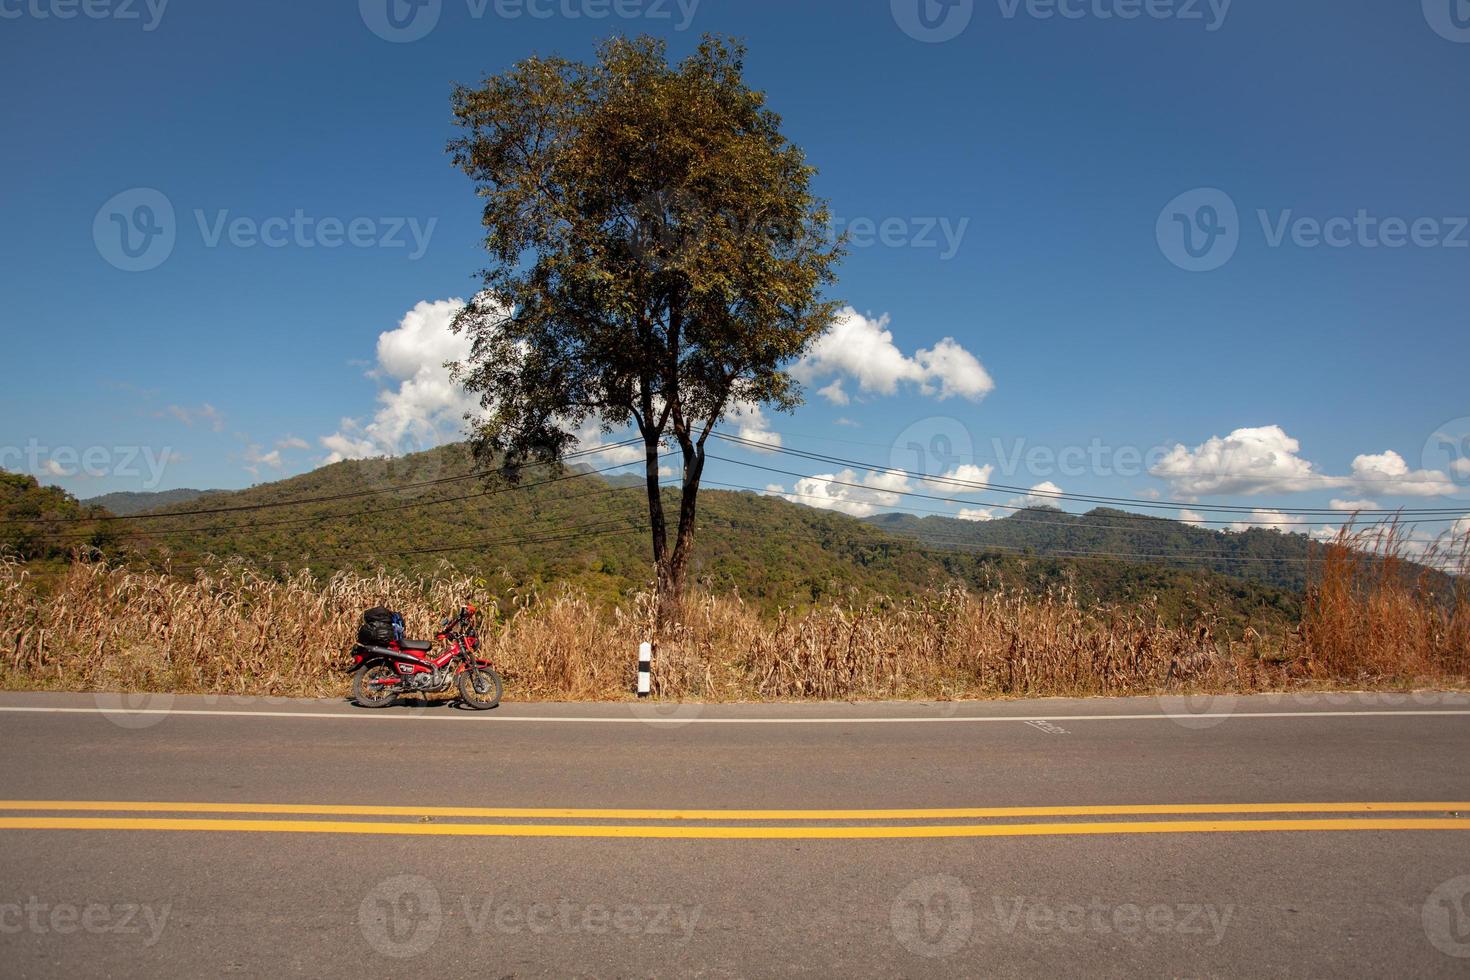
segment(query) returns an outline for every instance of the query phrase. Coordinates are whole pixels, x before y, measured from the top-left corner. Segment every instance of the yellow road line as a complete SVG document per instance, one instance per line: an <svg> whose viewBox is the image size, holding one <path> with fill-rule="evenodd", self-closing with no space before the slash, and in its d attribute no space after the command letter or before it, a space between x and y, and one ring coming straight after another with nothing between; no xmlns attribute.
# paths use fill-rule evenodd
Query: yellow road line
<svg viewBox="0 0 1470 980"><path fill-rule="evenodd" d="M209 813L279 815L421 817L507 819L604 819L690 821L730 820L745 821L792 820L796 821L954 819L988 819L992 818L1249 814L1426 813L1470 812L1470 802L1342 802L1171 804L885 809L652 809L465 807L201 802L0 800L0 811L118 812L123 813Z"/></svg>
<svg viewBox="0 0 1470 980"><path fill-rule="evenodd" d="M786 840L956 838L1314 831L1470 831L1470 819L1438 818L1391 818L1279 820L1219 820L911 826L728 826L516 824L433 824L382 822L167 818L69 817L0 817L0 830L167 831L189 831L474 837L513 837Z"/></svg>

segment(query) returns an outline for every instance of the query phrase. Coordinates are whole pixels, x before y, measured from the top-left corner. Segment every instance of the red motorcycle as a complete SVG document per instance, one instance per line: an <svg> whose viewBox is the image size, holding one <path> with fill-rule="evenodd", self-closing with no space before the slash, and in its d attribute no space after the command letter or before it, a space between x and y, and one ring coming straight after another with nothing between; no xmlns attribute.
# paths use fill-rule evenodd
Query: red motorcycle
<svg viewBox="0 0 1470 980"><path fill-rule="evenodd" d="M352 650L353 694L356 701L362 707L381 708L396 704L405 693L431 694L445 692L455 685L465 704L477 709L492 709L498 705L503 691L502 681L488 661L478 657L479 639L475 621L478 609L471 605L462 608L456 617L444 620L436 640L444 646L436 655L432 642L401 639L382 645L359 643Z"/></svg>

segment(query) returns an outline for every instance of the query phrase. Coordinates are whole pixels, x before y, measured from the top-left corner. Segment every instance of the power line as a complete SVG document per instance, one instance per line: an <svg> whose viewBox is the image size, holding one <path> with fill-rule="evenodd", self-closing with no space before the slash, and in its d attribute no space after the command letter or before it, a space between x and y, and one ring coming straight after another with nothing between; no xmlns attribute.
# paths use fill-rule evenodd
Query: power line
<svg viewBox="0 0 1470 980"><path fill-rule="evenodd" d="M839 457L776 446L716 431L715 437L746 448L881 473L897 474L926 483L962 487L978 492L1012 492L1035 498L1056 499L1107 505L1124 505L1155 509L1196 509L1229 513L1253 513L1258 510L1269 510L1289 516L1341 517L1344 512L1331 509L1199 504L1170 501L1150 501L1134 498L1100 496L1052 491L1042 491L1024 487L964 480L953 477L933 476L890 466L883 466ZM1355 513L1373 515L1451 515L1462 517L1470 513L1462 508L1420 508L1399 510L1363 509ZM787 475L811 479L818 477L765 467L756 467ZM857 484L846 484L871 492L903 492ZM1029 509L1013 505L985 503L985 506L1014 510ZM757 465L715 456L709 457L750 467ZM825 481L841 484L842 480ZM958 502L974 504L974 500Z"/></svg>

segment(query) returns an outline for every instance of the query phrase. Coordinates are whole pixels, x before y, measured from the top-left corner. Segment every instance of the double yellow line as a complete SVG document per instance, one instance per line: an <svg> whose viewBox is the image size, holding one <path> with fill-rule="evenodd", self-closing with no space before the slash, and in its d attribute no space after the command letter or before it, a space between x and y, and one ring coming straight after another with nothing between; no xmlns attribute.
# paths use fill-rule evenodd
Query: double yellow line
<svg viewBox="0 0 1470 980"><path fill-rule="evenodd" d="M514 808L124 801L0 801L0 811L26 815L0 817L0 830L177 831L397 835L416 836L770 840L962 838L1142 834L1316 831L1421 831L1470 830L1470 802L1246 803L897 809L774 810ZM893 821L1002 821L1022 818L1053 818L1047 822L897 823ZM433 822L440 820L534 820L559 822ZM590 821L658 821L654 823L580 823ZM1102 818L1185 817L1194 819L1095 819ZM103 813L108 816L57 816L56 814ZM398 820L320 819L394 817ZM711 824L706 821L737 821L743 824ZM233 816L177 816L228 814Z"/></svg>

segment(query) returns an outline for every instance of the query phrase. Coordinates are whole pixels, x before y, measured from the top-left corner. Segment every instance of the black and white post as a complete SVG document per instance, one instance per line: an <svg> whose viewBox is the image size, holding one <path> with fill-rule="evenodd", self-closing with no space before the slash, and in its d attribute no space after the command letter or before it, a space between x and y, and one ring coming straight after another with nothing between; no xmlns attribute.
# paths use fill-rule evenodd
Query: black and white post
<svg viewBox="0 0 1470 980"><path fill-rule="evenodd" d="M637 688L637 697L644 698L650 694L651 686L651 669L652 645L648 642L640 643Z"/></svg>

